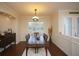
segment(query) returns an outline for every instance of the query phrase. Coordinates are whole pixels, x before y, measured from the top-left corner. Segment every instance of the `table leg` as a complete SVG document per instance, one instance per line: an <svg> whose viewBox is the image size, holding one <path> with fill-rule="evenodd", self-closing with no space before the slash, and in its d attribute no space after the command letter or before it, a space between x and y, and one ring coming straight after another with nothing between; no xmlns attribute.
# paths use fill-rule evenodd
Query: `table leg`
<svg viewBox="0 0 79 59"><path fill-rule="evenodd" d="M28 47L26 47L26 57L28 52Z"/></svg>
<svg viewBox="0 0 79 59"><path fill-rule="evenodd" d="M47 57L47 47L45 47L46 55Z"/></svg>
<svg viewBox="0 0 79 59"><path fill-rule="evenodd" d="M35 48L35 49L35 54L37 51L36 52L37 48Z"/></svg>

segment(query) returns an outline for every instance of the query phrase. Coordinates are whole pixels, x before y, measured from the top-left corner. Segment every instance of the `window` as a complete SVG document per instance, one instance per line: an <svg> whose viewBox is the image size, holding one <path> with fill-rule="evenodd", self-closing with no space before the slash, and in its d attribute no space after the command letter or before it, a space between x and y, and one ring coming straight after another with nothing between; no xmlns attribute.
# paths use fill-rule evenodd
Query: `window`
<svg viewBox="0 0 79 59"><path fill-rule="evenodd" d="M64 34L67 35L72 35L72 18L70 17L66 17L64 20Z"/></svg>
<svg viewBox="0 0 79 59"><path fill-rule="evenodd" d="M63 19L61 20L63 22L59 24L63 24L60 26L61 33L65 35L68 35L68 36L75 36L75 37L79 37L79 16L76 16L76 15L75 16L74 15L73 16L64 16ZM63 28L63 31L62 31ZM63 21L62 20L63 20ZM63 26L62 26L63 25Z"/></svg>
<svg viewBox="0 0 79 59"><path fill-rule="evenodd" d="M79 38L79 17L77 17L77 31L76 36L78 36Z"/></svg>
<svg viewBox="0 0 79 59"><path fill-rule="evenodd" d="M28 31L31 32L43 32L44 28L44 23L42 22L28 22Z"/></svg>

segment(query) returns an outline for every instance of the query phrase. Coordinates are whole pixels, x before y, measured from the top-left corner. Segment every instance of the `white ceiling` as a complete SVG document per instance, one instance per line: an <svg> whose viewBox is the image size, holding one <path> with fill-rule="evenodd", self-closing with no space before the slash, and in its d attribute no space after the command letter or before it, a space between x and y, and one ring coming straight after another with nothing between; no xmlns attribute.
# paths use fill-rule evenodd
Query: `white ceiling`
<svg viewBox="0 0 79 59"><path fill-rule="evenodd" d="M3 3L5 4L9 7L16 11L18 14L23 15L34 15L34 9L37 9L37 15L47 15L52 14L52 13L61 9L72 10L79 10L79 3L77 2L5 2L7 3Z"/></svg>

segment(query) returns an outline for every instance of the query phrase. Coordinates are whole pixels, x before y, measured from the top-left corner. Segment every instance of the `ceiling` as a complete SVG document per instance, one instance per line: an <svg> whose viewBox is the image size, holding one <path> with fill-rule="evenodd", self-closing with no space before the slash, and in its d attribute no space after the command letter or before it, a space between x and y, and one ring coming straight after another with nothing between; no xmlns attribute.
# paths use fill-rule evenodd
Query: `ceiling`
<svg viewBox="0 0 79 59"><path fill-rule="evenodd" d="M7 2L3 3L5 4L9 7L13 9L15 11L20 15L34 15L34 9L37 9L37 15L47 15L51 14L56 11L63 9L70 10L79 10L79 3L77 2Z"/></svg>

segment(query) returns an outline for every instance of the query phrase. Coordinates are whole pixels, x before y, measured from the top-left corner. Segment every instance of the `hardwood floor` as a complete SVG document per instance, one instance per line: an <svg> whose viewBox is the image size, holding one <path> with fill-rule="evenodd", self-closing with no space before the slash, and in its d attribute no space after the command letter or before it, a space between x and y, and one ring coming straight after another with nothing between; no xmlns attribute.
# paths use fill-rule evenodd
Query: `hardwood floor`
<svg viewBox="0 0 79 59"><path fill-rule="evenodd" d="M53 56L68 56L60 49L53 43L52 42L49 46L49 51L52 57Z"/></svg>
<svg viewBox="0 0 79 59"><path fill-rule="evenodd" d="M21 56L25 48L25 42L21 42L16 45L13 45L11 46L1 53L0 52L1 56Z"/></svg>
<svg viewBox="0 0 79 59"><path fill-rule="evenodd" d="M16 45L13 45L8 48L4 51L0 53L1 56L21 56L22 55L24 50L25 50L25 42L21 42ZM52 43L49 47L49 49L48 49L52 57L53 56L66 56L66 54L62 51L54 44Z"/></svg>

